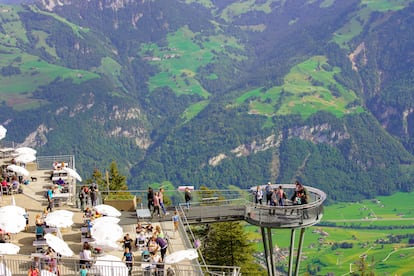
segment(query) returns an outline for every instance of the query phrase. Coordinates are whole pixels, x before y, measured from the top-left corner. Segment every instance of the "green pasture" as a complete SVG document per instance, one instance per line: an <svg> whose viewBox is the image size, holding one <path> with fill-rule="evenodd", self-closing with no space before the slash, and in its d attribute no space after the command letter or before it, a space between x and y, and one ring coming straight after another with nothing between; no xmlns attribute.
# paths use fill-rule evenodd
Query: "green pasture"
<svg viewBox="0 0 414 276"><path fill-rule="evenodd" d="M357 16L354 17L335 33L333 40L336 43L341 47L348 48L348 42L361 33L365 23L369 20L369 18L373 12L383 12L394 11L402 9L409 5L414 0L361 0L361 8L358 12Z"/></svg>
<svg viewBox="0 0 414 276"><path fill-rule="evenodd" d="M181 116L182 119L184 119L184 123L189 121L201 111L209 104L209 101L207 100L203 101L201 101L193 104L191 105L187 108L186 109Z"/></svg>
<svg viewBox="0 0 414 276"><path fill-rule="evenodd" d="M325 206L322 222L336 222L336 227L330 227L317 225L309 228L305 231L305 238L303 246L303 258L301 262L301 270L299 274L303 275L306 271L306 267L319 267L318 275L325 275L331 271L336 275L344 275L350 272L350 267L355 272L357 268L356 262L365 255L367 264L376 275L411 275L414 258L414 246L408 244L408 238L403 238L399 242L382 244L375 242L380 240L389 241L389 235L397 236L402 235L414 235L414 219L412 215L414 207L409 203L414 197L414 192L408 193L399 192L389 196L382 196L374 199L357 202L341 203ZM291 231L286 230L272 229L273 245L278 247L287 257ZM257 252L264 252L259 228L246 223L245 227L248 237ZM352 248L333 247L334 243L352 243ZM296 235L295 245L298 246L299 230ZM287 265L287 259L277 261Z"/></svg>
<svg viewBox="0 0 414 276"><path fill-rule="evenodd" d="M187 27L183 27L176 32L171 34L167 38L168 46L160 47L155 44L145 44L140 50L141 55L160 68L161 72L150 78L149 83L150 92L159 87L168 87L174 91L177 95L184 94L196 94L205 98L209 98L209 93L201 85L196 78L197 71L199 67L204 66L212 62L217 58L215 53L220 52L227 52L229 48L235 49L243 51L243 47L233 38L219 35L201 39ZM232 54L235 59L242 59L245 57ZM217 78L217 75L211 75L210 78Z"/></svg>
<svg viewBox="0 0 414 276"><path fill-rule="evenodd" d="M261 1L258 4L256 0L244 0L246 1L241 1L233 3L228 6L222 11L221 16L224 20L228 21L232 21L232 19L241 15L248 12L255 11L260 11L265 13L269 13L272 11L271 4L276 1L273 0ZM282 0L279 2L283 2L286 0Z"/></svg>
<svg viewBox="0 0 414 276"><path fill-rule="evenodd" d="M5 55L0 54L0 67L11 66L17 67L21 70L20 74L16 74L8 76L0 76L0 87L1 85L0 101L5 101L16 109L31 108L39 104L38 100L32 100L29 98L34 89L49 83L57 78L66 79L71 79L76 83L80 83L90 79L99 77L99 75L86 71L78 70L74 70L51 64L39 59L38 57L22 53L18 53L14 55L7 54Z"/></svg>
<svg viewBox="0 0 414 276"><path fill-rule="evenodd" d="M350 108L347 106L358 99L357 95L352 91L347 89L334 80L334 75L340 72L338 68L327 65L326 57L320 56L315 56L293 67L285 77L283 86L273 87L265 91L261 88L257 88L246 92L237 99L236 103L249 102L251 112L268 116L277 115L300 114L304 119L321 110L324 110L333 114L338 117L342 117L346 114L358 112L363 112L362 107ZM333 86L336 91L331 91Z"/></svg>
<svg viewBox="0 0 414 276"><path fill-rule="evenodd" d="M55 48L49 46L46 41L49 35L46 32L38 30L34 30L33 32L32 30L32 35L37 38L36 48L38 49L42 48L49 54L54 57L58 59L57 53Z"/></svg>
<svg viewBox="0 0 414 276"><path fill-rule="evenodd" d="M10 48L16 46L17 40L19 40L25 43L29 43L26 35L26 31L20 20L18 12L22 10L22 7L16 6L0 5L0 23L5 33L0 33L0 41Z"/></svg>
<svg viewBox="0 0 414 276"><path fill-rule="evenodd" d="M33 5L30 6L30 7L33 12L49 16L62 23L69 26L72 29L73 33L77 35L78 37L83 38L82 32L83 33L89 32L89 28L84 28L70 22L64 18L61 17L56 14L41 10L37 7Z"/></svg>

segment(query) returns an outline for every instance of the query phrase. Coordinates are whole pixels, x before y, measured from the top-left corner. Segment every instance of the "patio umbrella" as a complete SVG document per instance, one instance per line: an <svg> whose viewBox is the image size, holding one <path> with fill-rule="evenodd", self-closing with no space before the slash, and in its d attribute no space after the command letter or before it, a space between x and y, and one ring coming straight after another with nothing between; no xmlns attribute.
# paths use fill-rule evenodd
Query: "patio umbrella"
<svg viewBox="0 0 414 276"><path fill-rule="evenodd" d="M80 175L74 170L70 168L66 167L62 168L62 170L66 172L67 172L68 175L75 178L76 179L81 182L82 182L82 179Z"/></svg>
<svg viewBox="0 0 414 276"><path fill-rule="evenodd" d="M114 242L119 240L122 236L123 235L123 231L122 227L117 224L113 223L101 224L103 223L99 223L94 225L93 225L91 229L91 234L92 238L94 238L96 243L106 243L110 241Z"/></svg>
<svg viewBox="0 0 414 276"><path fill-rule="evenodd" d="M36 160L36 156L31 154L20 154L22 155L18 155L15 159L16 162L21 163L27 163L32 162Z"/></svg>
<svg viewBox="0 0 414 276"><path fill-rule="evenodd" d="M98 257L96 258L96 262L94 264L91 268L90 271L93 275L110 276L114 275L121 276L127 276L128 274L128 269L125 263L118 257L111 255L103 255L105 256Z"/></svg>
<svg viewBox="0 0 414 276"><path fill-rule="evenodd" d="M166 256L165 255L164 262L166 264L173 264L186 260L192 260L198 258L198 252L194 249L189 249L187 250L182 250L176 251Z"/></svg>
<svg viewBox="0 0 414 276"><path fill-rule="evenodd" d="M2 125L0 125L0 140L5 138L6 136L7 129Z"/></svg>
<svg viewBox="0 0 414 276"><path fill-rule="evenodd" d="M12 165L7 166L7 169L16 173L20 175L27 176L29 175L29 172L24 168L23 167L12 164Z"/></svg>
<svg viewBox="0 0 414 276"><path fill-rule="evenodd" d="M120 219L115 217L105 216L104 217L100 217L91 221L91 224L94 225L101 223L105 223L104 224L108 223L112 223L116 224L119 223Z"/></svg>
<svg viewBox="0 0 414 276"><path fill-rule="evenodd" d="M52 234L48 233L43 237L46 239L46 243L56 252L61 255L67 257L73 256L74 253L73 252L69 247L67 243L58 237Z"/></svg>
<svg viewBox="0 0 414 276"><path fill-rule="evenodd" d="M36 155L37 151L29 147L21 147L19 148L18 148L14 150L18 155L23 154L27 154Z"/></svg>
<svg viewBox="0 0 414 276"><path fill-rule="evenodd" d="M74 223L72 219L73 217L73 212L65 210L59 210L51 212L47 215L45 219L45 223L49 226L62 228L69 227Z"/></svg>
<svg viewBox="0 0 414 276"><path fill-rule="evenodd" d="M6 254L14 255L19 253L20 247L14 244L10 243L0 243L0 252L1 256L3 254L7 255ZM0 270L0 274L1 276L1 272Z"/></svg>
<svg viewBox="0 0 414 276"><path fill-rule="evenodd" d="M117 217L121 216L121 214L117 209L112 206L104 204L100 204L93 207L93 208L101 214L104 215L112 217Z"/></svg>
<svg viewBox="0 0 414 276"><path fill-rule="evenodd" d="M113 241L105 240L107 241L102 240L99 240L91 242L92 245L96 247L102 248L104 250L114 251L115 250L120 250L120 245L118 241Z"/></svg>
<svg viewBox="0 0 414 276"><path fill-rule="evenodd" d="M12 215L17 214L22 216L26 213L25 209L19 206L13 205L8 205L0 208L0 213L7 213L8 215Z"/></svg>
<svg viewBox="0 0 414 276"><path fill-rule="evenodd" d="M0 229L7 233L18 233L25 229L26 224L26 220L22 215L10 213L2 212L0 214Z"/></svg>
<svg viewBox="0 0 414 276"><path fill-rule="evenodd" d="M12 274L10 270L6 267L4 263L0 263L0 276L12 276Z"/></svg>

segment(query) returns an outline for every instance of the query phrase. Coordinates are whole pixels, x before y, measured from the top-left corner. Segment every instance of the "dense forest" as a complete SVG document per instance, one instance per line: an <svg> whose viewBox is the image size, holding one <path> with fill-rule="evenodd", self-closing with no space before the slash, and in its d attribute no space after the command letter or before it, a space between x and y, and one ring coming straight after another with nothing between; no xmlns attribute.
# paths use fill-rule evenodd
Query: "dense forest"
<svg viewBox="0 0 414 276"><path fill-rule="evenodd" d="M127 179L129 189L144 189L152 183L170 181L175 186L191 184L197 187L224 188L230 185L246 188L267 182L288 183L298 180L326 191L330 200L354 200L413 189L414 177L414 92L412 87L413 11L412 1L335 1L279 0L253 1L181 1L177 0L141 1L87 1L75 0L65 4L49 1L30 4L1 5L0 22L0 60L1 108L0 121L8 130L4 143L11 141L36 148L41 155L76 154L78 171L86 177L90 176L95 168L106 168L114 159Z"/></svg>

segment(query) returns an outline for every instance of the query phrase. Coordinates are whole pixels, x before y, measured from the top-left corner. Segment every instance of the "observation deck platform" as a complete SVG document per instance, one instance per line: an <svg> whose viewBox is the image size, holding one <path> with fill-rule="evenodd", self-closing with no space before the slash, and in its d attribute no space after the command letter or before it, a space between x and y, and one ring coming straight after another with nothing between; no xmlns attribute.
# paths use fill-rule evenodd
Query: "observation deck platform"
<svg viewBox="0 0 414 276"><path fill-rule="evenodd" d="M227 199L223 200L218 197L212 200L192 203L188 211L182 203L180 206L187 222L191 224L210 223L219 222L244 220L253 225L263 227L283 229L304 228L309 227L320 222L323 215L323 203L326 198L326 194L322 191L316 188L306 186L310 198L309 203L301 205L293 205L287 200L286 206L272 206L256 204L245 199ZM284 190L295 190L295 184L282 184Z"/></svg>

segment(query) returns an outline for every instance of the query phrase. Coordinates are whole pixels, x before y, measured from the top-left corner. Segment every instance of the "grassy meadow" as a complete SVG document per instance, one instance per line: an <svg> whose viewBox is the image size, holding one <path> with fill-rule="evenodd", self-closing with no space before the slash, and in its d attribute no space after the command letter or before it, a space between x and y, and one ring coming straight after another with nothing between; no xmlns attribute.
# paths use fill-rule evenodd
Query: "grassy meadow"
<svg viewBox="0 0 414 276"><path fill-rule="evenodd" d="M260 114L270 116L277 115L300 114L304 119L321 110L324 110L333 114L338 117L342 117L346 114L357 112L363 112L362 107L357 102L357 96L354 92L347 89L335 81L333 77L336 73L339 73L339 68L331 67L327 64L326 56L315 56L293 67L285 77L283 86L271 87L270 89L258 88L247 92L242 95L236 100L236 104L240 104L248 101L251 113Z"/></svg>
<svg viewBox="0 0 414 276"><path fill-rule="evenodd" d="M384 275L403 276L413 275L414 268L412 264L414 260L414 244L409 244L409 239L414 237L414 206L409 204L414 197L414 192L408 193L399 192L390 196L378 197L372 200L366 200L359 202L333 204L325 207L324 214L321 225L314 226L306 230L300 275L304 275L307 269L317 271L315 275L325 275L331 271L336 275L351 275L350 271L357 272L359 258L364 257L369 271L377 275ZM273 229L272 234L274 243L287 257L290 238L290 230L283 230ZM245 225L250 240L254 242L255 251L263 252L259 227ZM287 265L287 260L282 258L275 261L279 265ZM353 245L348 248L342 248L334 243ZM294 243L298 245L298 238Z"/></svg>

